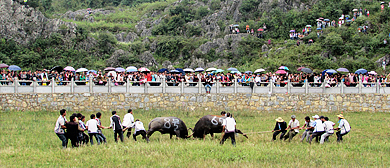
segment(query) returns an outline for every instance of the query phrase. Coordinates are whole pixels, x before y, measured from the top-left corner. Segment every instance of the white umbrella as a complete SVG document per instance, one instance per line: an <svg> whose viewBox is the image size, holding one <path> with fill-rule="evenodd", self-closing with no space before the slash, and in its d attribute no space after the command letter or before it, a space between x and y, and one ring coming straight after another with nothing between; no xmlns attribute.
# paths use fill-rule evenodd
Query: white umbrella
<svg viewBox="0 0 390 168"><path fill-rule="evenodd" d="M134 66L130 66L126 68L126 71L130 70L128 69L135 70L137 71L137 68Z"/></svg>
<svg viewBox="0 0 390 168"><path fill-rule="evenodd" d="M214 68L209 68L206 70L207 72L212 71L216 71L218 69Z"/></svg>
<svg viewBox="0 0 390 168"><path fill-rule="evenodd" d="M204 69L200 67L195 69L196 72L200 72L204 71Z"/></svg>
<svg viewBox="0 0 390 168"><path fill-rule="evenodd" d="M186 68L182 70L185 72L196 72L192 69L190 68Z"/></svg>
<svg viewBox="0 0 390 168"><path fill-rule="evenodd" d="M89 70L85 68L80 68L76 70L76 74L78 72L87 72Z"/></svg>
<svg viewBox="0 0 390 168"><path fill-rule="evenodd" d="M258 73L266 71L263 69L258 69L254 71L254 73Z"/></svg>

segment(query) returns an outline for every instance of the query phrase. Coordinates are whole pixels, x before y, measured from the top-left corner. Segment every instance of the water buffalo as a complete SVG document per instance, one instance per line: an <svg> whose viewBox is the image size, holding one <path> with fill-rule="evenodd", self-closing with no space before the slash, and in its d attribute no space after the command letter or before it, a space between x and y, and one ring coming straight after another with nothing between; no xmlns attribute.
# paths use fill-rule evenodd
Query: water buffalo
<svg viewBox="0 0 390 168"><path fill-rule="evenodd" d="M193 134L191 135L195 138L202 138L204 139L207 134L209 134L213 137L214 137L214 133L222 133L222 123L225 117L226 116L209 115L207 115L199 119L194 128L193 130L192 128ZM242 134L247 138L246 134L242 133L239 129L235 129L237 130L234 132Z"/></svg>
<svg viewBox="0 0 390 168"><path fill-rule="evenodd" d="M176 137L184 138L188 138L188 131L186 126L184 122L180 119L176 117L156 117L158 118L154 118L149 124L149 129L147 132L147 136L150 137L155 131L159 131L162 134L170 133L170 138L172 138L172 135L176 135Z"/></svg>

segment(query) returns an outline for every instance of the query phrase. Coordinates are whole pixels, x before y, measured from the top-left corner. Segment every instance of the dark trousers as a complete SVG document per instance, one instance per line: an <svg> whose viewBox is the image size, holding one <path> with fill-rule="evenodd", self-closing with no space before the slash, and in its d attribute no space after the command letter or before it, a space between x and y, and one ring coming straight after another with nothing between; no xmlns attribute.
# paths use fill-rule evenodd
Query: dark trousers
<svg viewBox="0 0 390 168"><path fill-rule="evenodd" d="M337 133L336 131L337 138L337 142L342 142L343 138L341 137L347 134L349 133L347 131L345 134L341 134L341 133L339 130Z"/></svg>
<svg viewBox="0 0 390 168"><path fill-rule="evenodd" d="M273 134L273 139L271 140L276 140L276 136L277 137L279 133L281 133L280 138L280 140L282 140L284 136L287 131L285 130L281 131L275 131Z"/></svg>
<svg viewBox="0 0 390 168"><path fill-rule="evenodd" d="M64 135L66 134L58 134L57 132L57 135L62 142L62 145L65 149L67 146L67 142L68 144L66 136Z"/></svg>
<svg viewBox="0 0 390 168"><path fill-rule="evenodd" d="M71 135L73 136L69 136L69 138L71 141L72 147L78 147L78 139L77 135Z"/></svg>
<svg viewBox="0 0 390 168"><path fill-rule="evenodd" d="M106 143L107 141L106 142L106 137L104 135L101 131L100 129L98 134L97 135L97 139L98 137L99 141L103 143L103 142Z"/></svg>
<svg viewBox="0 0 390 168"><path fill-rule="evenodd" d="M83 132L80 132L79 134L79 138L78 141L79 139L79 144L88 144L89 140L89 136Z"/></svg>
<svg viewBox="0 0 390 168"><path fill-rule="evenodd" d="M313 133L310 138L309 141L310 144L313 138L316 138L316 142L320 141L319 140L319 136L320 138L322 134L326 132L313 132Z"/></svg>
<svg viewBox="0 0 390 168"><path fill-rule="evenodd" d="M298 133L293 130L289 130L289 132L284 136L284 140L290 139L289 140L290 142L292 138L298 134Z"/></svg>
<svg viewBox="0 0 390 168"><path fill-rule="evenodd" d="M136 136L141 135L142 135L143 138L146 139L147 142L149 142L149 139L146 135L146 134L145 130L139 130L141 131L136 131L134 135L133 133L133 138L136 142L137 141Z"/></svg>
<svg viewBox="0 0 390 168"><path fill-rule="evenodd" d="M127 134L126 134L127 138L129 138L131 134L131 128L130 126L127 130ZM127 127L122 127L125 128ZM126 132L126 130L124 131Z"/></svg>
<svg viewBox="0 0 390 168"><path fill-rule="evenodd" d="M92 146L93 144L93 136L94 136L99 146L100 142L100 141L98 137L97 138L98 133L89 133L89 135L90 141Z"/></svg>
<svg viewBox="0 0 390 168"><path fill-rule="evenodd" d="M225 143L224 142L228 139L226 138L229 138L230 136L232 144L234 147L236 143L235 142L235 132L228 132L230 133L225 133L221 141L220 142L221 145Z"/></svg>
<svg viewBox="0 0 390 168"><path fill-rule="evenodd" d="M122 143L123 141L123 132L120 128L120 130L115 130L114 133L114 138L116 143L118 140L118 138L117 138L119 134L119 137Z"/></svg>

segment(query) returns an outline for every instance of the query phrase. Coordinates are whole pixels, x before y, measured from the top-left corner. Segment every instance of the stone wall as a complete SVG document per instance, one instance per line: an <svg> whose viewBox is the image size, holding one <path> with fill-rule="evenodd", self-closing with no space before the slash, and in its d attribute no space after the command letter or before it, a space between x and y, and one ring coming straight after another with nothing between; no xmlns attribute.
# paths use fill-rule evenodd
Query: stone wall
<svg viewBox="0 0 390 168"><path fill-rule="evenodd" d="M80 94L73 94L66 93L62 94L0 94L1 99L0 104L0 111L14 110L29 111L36 111L43 110L56 111L64 108L70 111L109 111L114 110L123 111L129 108L149 110L151 109L170 110L181 110L185 111L198 110L214 111L229 110L227 111L241 110L261 112L272 112L276 111L295 112L327 112L350 111L359 111L384 112L390 110L390 95L386 94L271 94L246 94L242 93L238 94L171 94L173 93L149 94L109 93L100 93L92 94L88 93Z"/></svg>

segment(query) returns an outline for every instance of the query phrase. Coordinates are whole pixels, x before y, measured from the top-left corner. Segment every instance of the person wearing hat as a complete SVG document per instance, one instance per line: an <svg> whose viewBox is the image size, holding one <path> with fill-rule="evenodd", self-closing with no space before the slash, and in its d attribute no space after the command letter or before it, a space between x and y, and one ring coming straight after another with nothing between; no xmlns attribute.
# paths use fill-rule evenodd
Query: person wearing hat
<svg viewBox="0 0 390 168"><path fill-rule="evenodd" d="M313 126L314 130L312 135L310 137L309 141L310 145L313 138L316 138L316 141L318 141L318 137L320 137L325 131L324 125L323 124L321 120L319 119L321 118L325 118L322 116L320 117L317 115L313 116L312 116L315 120L313 124Z"/></svg>
<svg viewBox="0 0 390 168"><path fill-rule="evenodd" d="M277 135L281 133L280 138L280 140L282 140L284 136L287 131L286 132L287 125L285 121L280 117L276 118L278 119L274 119L276 120L276 124L274 130L271 131L274 132L273 135L273 139L272 139L273 141L276 140L276 137L279 136Z"/></svg>
<svg viewBox="0 0 390 168"><path fill-rule="evenodd" d="M310 118L311 117L307 116L305 118L305 124L299 129L305 129L305 130L302 135L301 140L302 143L305 138L306 138L307 142L309 141L310 136L313 132L314 128L313 130L313 125L314 121L310 120Z"/></svg>
<svg viewBox="0 0 390 168"><path fill-rule="evenodd" d="M342 142L343 138L341 137L343 136L349 133L347 132L350 132L351 128L349 123L344 117L341 113L340 115L337 115L337 116L339 120L338 122L339 124L338 129L337 127L338 132L336 133L337 137L337 142Z"/></svg>
<svg viewBox="0 0 390 168"><path fill-rule="evenodd" d="M284 136L284 140L289 139L289 143L293 137L299 133L299 129L300 125L299 126L299 121L297 120L295 115L292 115L287 128L288 129L285 129L290 131Z"/></svg>

